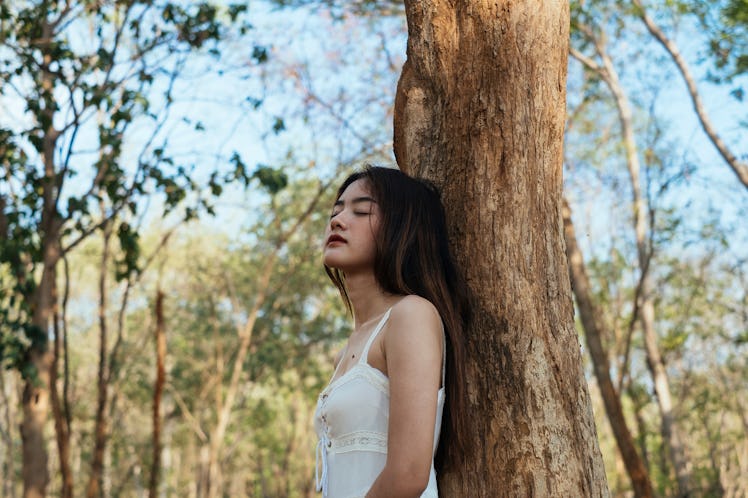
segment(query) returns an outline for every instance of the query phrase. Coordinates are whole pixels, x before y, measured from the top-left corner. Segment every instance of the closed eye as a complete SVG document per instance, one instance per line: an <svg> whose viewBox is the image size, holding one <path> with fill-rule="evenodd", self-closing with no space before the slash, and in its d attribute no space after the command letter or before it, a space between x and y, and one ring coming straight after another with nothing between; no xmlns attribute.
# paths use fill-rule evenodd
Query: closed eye
<svg viewBox="0 0 748 498"><path fill-rule="evenodd" d="M354 210L353 213L356 216L371 216L373 213L372 208L376 201L370 197L366 196L362 197L357 197L350 202L354 207L358 206L370 208L366 211L358 211ZM330 220L345 210L344 206L349 203L339 198L335 203L330 218ZM334 210L338 208L337 212Z"/></svg>
<svg viewBox="0 0 748 498"><path fill-rule="evenodd" d="M373 213L369 212L354 211L354 213L352 214L359 216L368 216L372 214ZM339 212L334 212L330 215L330 219L331 219L338 215L342 211L337 211Z"/></svg>

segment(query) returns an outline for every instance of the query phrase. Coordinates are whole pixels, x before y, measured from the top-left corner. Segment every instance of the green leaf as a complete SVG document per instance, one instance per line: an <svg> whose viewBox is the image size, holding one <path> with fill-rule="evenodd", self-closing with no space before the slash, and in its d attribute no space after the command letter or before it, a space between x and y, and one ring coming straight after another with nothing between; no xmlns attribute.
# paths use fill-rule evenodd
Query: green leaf
<svg viewBox="0 0 748 498"><path fill-rule="evenodd" d="M266 47L255 45L252 52L251 56L258 64L262 64L268 61L268 52Z"/></svg>
<svg viewBox="0 0 748 498"><path fill-rule="evenodd" d="M264 187L273 196L288 185L288 179L286 174L281 169L277 169L264 165L259 165L252 176L258 180L262 187Z"/></svg>

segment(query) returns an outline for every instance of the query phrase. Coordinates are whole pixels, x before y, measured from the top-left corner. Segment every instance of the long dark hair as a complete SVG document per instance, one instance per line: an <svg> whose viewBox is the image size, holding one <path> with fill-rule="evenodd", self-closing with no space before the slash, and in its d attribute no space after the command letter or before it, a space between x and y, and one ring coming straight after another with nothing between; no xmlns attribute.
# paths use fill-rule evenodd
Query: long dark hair
<svg viewBox="0 0 748 498"><path fill-rule="evenodd" d="M439 312L446 332L446 402L436 465L440 467L445 459L459 458L467 449L467 417L464 332L470 319L466 285L455 265L449 249L445 213L437 188L428 181L410 177L396 169L368 166L348 176L338 189L336 201L349 185L358 180L364 180L371 195L380 206L380 224L375 238L377 247L374 266L375 279L384 292L399 295L414 294L429 300ZM349 312L351 305L345 286L345 278L340 270L324 266L327 274L339 290Z"/></svg>

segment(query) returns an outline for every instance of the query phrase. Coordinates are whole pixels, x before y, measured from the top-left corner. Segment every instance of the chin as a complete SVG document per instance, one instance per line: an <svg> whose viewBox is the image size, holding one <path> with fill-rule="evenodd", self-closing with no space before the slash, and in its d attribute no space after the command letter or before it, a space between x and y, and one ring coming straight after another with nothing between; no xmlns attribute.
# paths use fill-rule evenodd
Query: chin
<svg viewBox="0 0 748 498"><path fill-rule="evenodd" d="M344 266L341 261L337 258L328 256L327 255L323 257L323 264L328 267L334 269L343 270L342 266Z"/></svg>

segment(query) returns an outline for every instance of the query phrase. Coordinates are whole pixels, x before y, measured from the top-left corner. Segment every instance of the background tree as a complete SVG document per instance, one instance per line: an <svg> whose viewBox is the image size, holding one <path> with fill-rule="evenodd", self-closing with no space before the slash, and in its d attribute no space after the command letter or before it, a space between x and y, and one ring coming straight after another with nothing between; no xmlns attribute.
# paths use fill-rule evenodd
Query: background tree
<svg viewBox="0 0 748 498"><path fill-rule="evenodd" d="M674 63L687 88L695 112L704 131L723 159L733 171L743 185L748 189L748 163L738 158L732 149L719 134L704 104L694 76L677 43L668 36L662 28L658 25L640 0L632 0L636 13L644 23L652 37L660 43ZM736 77L748 71L748 49L745 42L745 38L748 21L747 6L743 0L731 0L727 2L707 2L707 6L721 10L718 14L725 19L724 27L717 28L716 36L710 42L712 52L718 55L715 66L724 74L723 79L731 83ZM709 15L705 15L705 6L698 3L681 2L682 8L687 12L695 13L700 18L701 22L709 27ZM738 86L731 91L733 96L742 101L744 93L742 88Z"/></svg>
<svg viewBox="0 0 748 498"><path fill-rule="evenodd" d="M1 289L18 304L0 332L4 336L2 357L25 374L22 423L24 497L44 496L49 479L44 431L49 407L51 380L58 378L55 351L46 344L52 330L58 331L57 267L60 260L91 233L117 222L117 234L123 254L119 276L126 276L137 269L137 233L127 221L138 214L138 200L152 191L164 193L166 211L175 207L189 191L200 191L189 174L189 165L176 164L165 152L167 138L158 133L173 99L172 88L191 50L210 49L225 33L217 8L205 2L184 8L172 3L156 6L150 3L112 2L97 4L41 1L0 6L0 18L4 55L0 72L3 93L24 103L17 123L5 123L1 132L5 187L2 192L2 260L10 264L11 275ZM99 428L89 496L96 495L105 428L102 409L107 395L106 384L100 379ZM152 133L139 155L128 163L122 156L128 133L135 122ZM69 428L57 421L59 453L65 456ZM80 174L89 176L87 188L72 188L70 178ZM62 468L66 496L70 496L72 476L65 461ZM91 158L79 139L88 134L87 146L96 143L97 155ZM246 7L227 7L225 17L235 19ZM158 87L162 95L157 104L149 92ZM102 205L101 218L91 212L96 204ZM101 379L106 378L106 365L102 363ZM89 22L99 27L85 33ZM102 329L102 347L106 348L106 336Z"/></svg>
<svg viewBox="0 0 748 498"><path fill-rule="evenodd" d="M606 412L627 472L631 480L635 496L640 497L655 496L646 466L637 449L626 420L619 394L613 382L607 351L601 338L611 335L602 319L603 314L593 299L582 253L577 242L568 202L564 201L563 212L566 253L569 266L570 280L575 298L598 385Z"/></svg>
<svg viewBox="0 0 748 498"><path fill-rule="evenodd" d="M668 454L673 463L677 476L680 496L689 496L691 487L689 465L684 446L684 439L675 418L669 377L663 360L655 327L654 291L650 263L652 258L653 246L651 238L652 229L648 226L652 214L647 199L642 193L640 152L636 141L632 106L623 88L606 46L606 33L601 27L594 28L585 23L580 14L576 20L577 31L593 46L599 63L572 47L571 54L605 83L613 98L619 118L621 139L625 150L625 163L629 174L632 216L639 274L634 306L637 321L640 325L643 333L647 359L660 408L662 435L669 448ZM582 296L578 295L578 303Z"/></svg>
<svg viewBox="0 0 748 498"><path fill-rule="evenodd" d="M90 352L84 342L81 342L76 338L74 347L80 349L79 353L71 350L71 364L61 360L61 367L66 372L70 372L70 380L63 374L65 386L69 385L69 389L64 386L63 390L65 395L60 397L62 405L72 407L69 420L81 422L77 427L71 424L71 428L66 437L70 438L70 472L61 470L69 475L83 476L88 477L89 488L88 493L109 495L125 492L126 488L133 491L144 485L140 477L147 473L146 469L150 464L146 462L140 462L137 457L147 445L151 442L150 437L142 440L144 446L139 446L140 437L128 438L128 432L123 428L136 424L131 427L140 427L146 424L137 422L134 410L126 415L121 412L129 410L141 403L149 403L151 398L150 393L146 392L139 392L132 383L133 379L130 376L134 370L137 371L136 352L143 347L143 335L137 331L142 327L146 329L150 326L148 315L141 315L138 301L143 299L142 288L150 293L145 294L149 297L153 295L151 288L145 288L148 280L143 280L144 270L151 256L150 251L141 248L141 240L142 226L146 226L154 222L148 210L149 202L157 203L164 202L167 208L174 210L182 199L190 201L187 205L184 213L178 213L171 221L178 221L180 217L188 218L192 217L200 206L211 210L214 205L206 204L203 195L203 187L209 194L218 193L224 188L236 195L236 186L248 184L252 178L258 181L250 184L251 190L256 185L261 185L266 189L282 190L282 186L287 182L286 174L290 174L292 167L288 166L285 172L281 173L266 165L258 165L251 177L247 167L238 154L230 158L226 155L213 157L200 151L195 154L188 150L181 149L182 156L192 155L186 163L181 162L176 156L174 143L178 141L179 133L194 127L193 136L205 131L205 126L188 115L181 123L177 118L177 126L174 125L174 119L169 120L169 109L174 113L178 113L179 106L189 102L188 98L193 98L194 93L184 94L184 80L188 80L186 84L191 84L194 79L194 65L199 65L203 60L212 61L219 61L217 51L217 43L210 46L210 50L205 59L200 59L200 52L192 49L177 37L173 41L177 47L181 47L186 50L172 53L164 49L168 44L160 45L164 51L159 54L163 57L157 61L163 66L146 66L154 70L153 75L154 80L150 86L146 85L143 97L154 97L150 102L149 113L138 118L136 113L130 116L140 126L138 133L143 134L150 119L154 120L152 128L155 133L150 138L146 136L145 145L139 141L135 141L142 149L139 155L137 150L133 151L133 142L128 140L128 133L122 133L122 147L123 155L114 157L122 161L122 168L116 170L121 176L113 175L115 179L120 180L128 187L127 182L131 182L135 186L129 201L118 212L118 216L111 213L116 207L106 195L101 193L101 188L91 186L91 201L88 206L90 213L90 224L86 225L87 219L82 220L81 225L92 227L89 235L79 241L75 237L79 235L74 226L71 230L72 235L66 234L76 243L67 250L62 261L66 263L69 259L75 262L72 270L74 274L70 276L66 275L62 276L64 287L72 286L70 293L70 301L76 301L75 295L81 297L81 292L85 287L87 280L79 271L83 268L82 263L86 258L80 259L75 258L72 248L85 249L84 254L87 250L89 255L100 261L93 273L101 275L100 282L104 282L90 294L84 296L82 303L84 307L87 299L94 299L99 302L102 310L99 314L105 319L100 321L106 326L98 325L99 331L96 336L85 335L79 334L90 324L74 320L71 324L76 332L75 337L85 337L99 344L99 350L94 357L87 356ZM370 158L381 157L378 151L386 148L377 141L368 140L366 136L369 132L365 126L349 121L350 117L356 115L340 104L340 100L336 101L329 97L333 95L339 99L344 95L340 92L330 94L329 86L313 88L308 86L311 82L309 69L302 64L298 64L288 72L294 75L290 81L296 81L302 91L301 99L306 99L309 103L307 110L297 108L292 110L297 116L288 113L282 119L277 113L267 112L272 119L272 126L268 126L270 139L284 131L286 125L291 126L292 118L298 118L299 123L308 120L311 113L322 110L330 123L335 123L337 133L327 133L327 137L333 137L334 140L327 139L326 143L314 143L316 156L311 154L312 159L304 160L304 165L296 175L305 175L314 165L315 160L329 164L344 164L351 161L351 157L362 158ZM89 155L93 155L88 148L98 149L100 154L107 154L107 147L100 147L96 142L90 143L87 138L79 140L78 146L70 146L72 151L69 157L79 159L78 163L71 160L70 165L76 164L76 168L71 167L68 171L75 170L78 174L77 180L65 182L66 192L60 195L64 201L67 195L81 191L81 196L87 192L89 187L86 182L91 177L96 175L99 170L97 164L93 164L90 171L86 172L86 163L81 158L85 159ZM247 90L248 95L244 94L238 97L245 100L239 108L244 114L248 110L261 114L263 102L269 93L266 88L260 88L260 92L252 94L258 84ZM286 408L283 404L287 398L294 401L296 407L292 412L298 425L302 423L305 417L301 415L309 404L305 401L301 402L293 389L288 388L284 391L288 394L279 400L280 404L277 409L281 413L285 412ZM31 190L35 187L31 183L25 182L13 176L23 169L19 168L12 173L8 168L4 177L7 182L2 183L3 192L12 194L14 190L27 189ZM258 46L254 48L250 45L248 54L245 48L244 54L245 58L241 63L243 67L255 67L257 62L267 61L268 54L263 47ZM234 14L240 14L241 8L234 12L224 8L208 12L208 18L219 28L223 25L218 21L232 22L236 20ZM255 213L247 217L253 221L255 214L262 211L266 199L261 192L255 190L253 195L248 199L244 198L245 206L241 209L256 209ZM203 168L197 169L194 163L188 164L198 158L208 159L212 162L218 162L227 166L222 172L211 174ZM291 208L299 205L286 198L278 209L285 214L277 220L278 226L288 230L289 217L293 212ZM91 235L100 234L105 240L105 225L110 231L110 246L102 245L102 247L110 247L109 255L105 256L106 251L93 250L88 241L95 240L97 244L101 241L95 236L92 240ZM266 243L273 244L261 235L264 228L262 222L253 223L254 232L245 236L256 241L261 246ZM305 448L299 441L297 436L295 446L291 453L279 451L278 455L282 455L286 462L286 467L290 466L296 468L296 464L290 463L288 454L295 454L299 452L304 452ZM24 337L17 334L11 329L9 334L4 336L11 345L18 344L18 350L22 352ZM243 394L245 387L244 376L241 372L246 370L248 361L244 362L240 361L238 389L240 393L239 399L245 399ZM69 484L72 480L61 479L60 486L60 494L67 493L71 487L80 491L81 478L77 480L78 487L75 482ZM62 316L59 321L62 322L60 344L66 344L67 335L65 333L68 320L64 319L66 307L63 303L61 312ZM163 161L158 168L154 167L148 168L147 160L151 154L150 149L154 149L153 153L158 159ZM22 145L24 144L23 131L10 130L8 136ZM166 442L174 425L169 423L169 416L167 412L163 435ZM165 465L163 481L176 482L171 480L174 475L169 464ZM88 122L84 121L77 136L81 137L86 130L85 123L91 124L101 112L97 111L92 119L89 114ZM160 189L166 192L166 201L159 201L157 197L151 198L149 194ZM292 155L282 149L274 159L283 158L289 163L293 163ZM290 489L298 484L291 485L291 481L277 479L277 473L274 478L283 489ZM99 387L104 386L108 394L103 396L86 388L92 385ZM164 70L169 69L168 62L173 60L182 77L177 77L174 73ZM350 150L351 137L355 138L355 142L360 142L362 146L362 151ZM165 410L169 408L170 402L173 410L174 399L169 397L168 389L164 403ZM336 156L334 161L330 160L328 156L330 150L342 150L341 155ZM126 157L132 157L134 151L139 160L135 166L127 162ZM306 245L301 253L309 257L309 244L315 241L306 238ZM165 443L164 460L168 463L170 456L170 446ZM281 425L276 427L278 435L288 435L288 430ZM131 131L135 128L125 118L121 126ZM324 127L320 126L321 119L315 122L315 132L323 133ZM79 53L71 56L71 64L79 62L78 58L83 58ZM128 176L129 170L128 165L141 173L139 177L137 171L135 176ZM307 466L308 472L304 473L307 479L311 476L311 465L306 457ZM4 225L10 229L15 227L16 220L11 217L10 222ZM122 23L123 18L115 15L105 18ZM98 365L97 371L93 372L93 377L86 365ZM13 360L13 350L9 348L3 351L8 353L7 360ZM262 69L256 70L257 81L263 81ZM262 254L250 244L246 247L249 253L256 252ZM158 175L157 179L149 178L146 173L152 170L157 170L152 175ZM13 309L3 307L2 311L12 317ZM62 420L67 420L66 411L63 406L60 412ZM252 417L244 417L240 419L246 423L254 423ZM307 190L302 193L295 191L294 195L306 195L315 193ZM251 461L250 469L258 469L258 462ZM265 454L265 462L272 463L276 457L271 458ZM236 482L232 479L232 483L225 483L232 486L241 485L241 480ZM324 213L321 218L318 213L312 213L316 220L324 219ZM329 171L323 172L329 177L336 169L332 167ZM11 304L15 298L11 295L4 295ZM217 34L223 36L228 33L225 27ZM234 26L238 32L244 29L240 23ZM18 97L12 94L6 102L12 102ZM154 252L158 249L159 244L155 243L150 247ZM170 228L163 234L159 234L157 238L162 238L168 235ZM101 213L96 210L97 205L103 205L104 209ZM67 294L61 297L62 303L69 301ZM3 423L3 427L11 428L14 424L10 421L7 425ZM124 24L123 31L132 28L132 25ZM227 440L237 440L235 436L226 435ZM186 466L180 476L190 473ZM340 149L339 143L346 143L345 150ZM57 469L57 460L53 459L53 469ZM60 357L68 358L66 349ZM87 448L97 448L96 452L89 452ZM201 45L203 48L210 45L206 37L205 45ZM82 301L78 300L72 307L80 305ZM78 5L74 8L80 8L87 15L87 11ZM101 414L94 418L90 416L97 412ZM123 243L123 247L116 247L117 242ZM127 53L126 49L122 49L121 56ZM99 204L99 199L103 195L103 203ZM70 402L66 403L61 399L68 399L68 394ZM308 313L310 308L305 308L303 313ZM222 60L222 67L225 67L226 60ZM361 112L361 108L357 102L358 109L356 112ZM152 387L152 380L145 384ZM218 387L215 392L223 395ZM156 15L156 23L162 22ZM223 43L231 43L225 37ZM130 59L125 57L123 62L127 63ZM112 73L117 73L118 69L111 69ZM284 253L289 249L283 248L280 252ZM88 472L89 464L94 472ZM120 46L131 47L123 42ZM247 216L246 211L242 211L242 216ZM76 291L75 286L84 286ZM91 404L90 399L96 399L95 403ZM60 465L64 464L64 458L61 458ZM245 474L240 474L241 479L245 479ZM58 449L61 457L65 453ZM7 475L13 475L12 468ZM123 26L115 23L115 28ZM193 193L189 193L188 189L194 189ZM300 432L308 435L308 430ZM265 144L268 149L274 146ZM207 424L208 428L212 425L212 421ZM313 195L306 200L312 201ZM240 78L246 78L246 75L240 75ZM219 307L225 305L225 303L219 303ZM241 313L242 309L237 309L237 313ZM67 263L64 268L70 269ZM148 18L148 14L144 14L144 18ZM317 111L309 111L317 107ZM170 323L168 329L173 330ZM220 465L224 465L222 457ZM79 181L82 177L82 187ZM3 213L9 213L8 208ZM128 271L136 268L138 271ZM230 453L235 450L232 446ZM109 8L105 4L102 8ZM165 79L158 79L162 75ZM188 187L183 191L181 187ZM123 234L122 230L129 230ZM63 242L70 242L65 238ZM259 241L255 238L260 235ZM285 419L281 418L279 424ZM126 235L136 234L131 237ZM101 407L106 407L102 412ZM111 428L116 428L113 433ZM57 488L52 493L56 494ZM157 54L156 50L151 54ZM291 358L297 358L293 354ZM266 482L272 482L271 478ZM201 186L204 181L205 187ZM18 441L17 437L12 440ZM93 488L91 483L96 484ZM297 151L296 154L303 155ZM167 299L167 310L169 305ZM232 59L227 62L234 62ZM123 35L123 40L127 37ZM138 81L137 76L134 81ZM394 92L394 82L392 86ZM6 89L11 88L6 85ZM23 150L20 146L18 150ZM329 179L324 183L329 183ZM75 221L75 217L70 219ZM4 259L4 269L6 268ZM185 353L189 358L189 353ZM234 468L229 465L229 469ZM118 471L113 474L113 470ZM119 6L123 8L128 6ZM153 14L154 10L149 12ZM258 453L262 454L264 450ZM147 450L145 453L150 454ZM162 99L161 95L165 95ZM139 138L143 138L141 134ZM318 232L322 232L321 228ZM244 303L240 303L243 307Z"/></svg>
<svg viewBox="0 0 748 498"><path fill-rule="evenodd" d="M689 379L677 365L683 360L681 348L672 346L696 339L684 331L678 320L672 321L672 309L681 306L669 300L670 283L661 278L662 274L677 275L682 269L672 269L671 255L683 251L693 258L693 244L699 245L708 255L711 235L698 241L686 234L700 224L714 228L723 222L712 219L714 206L704 208L684 207L684 197L698 204L704 188L722 190L721 195L731 196L736 189L721 187L719 171L693 157L687 146L680 150L672 138L672 127L662 111L671 96L663 96L663 81L678 81L681 76L676 66L672 75L668 71L669 56L663 58L659 40L651 38L638 19L639 10L604 2L588 2L584 4L573 3L572 56L591 72L577 93L571 92L570 131L567 135L568 186L579 206L612 206L607 218L642 227L630 235L614 221L607 226L609 234L588 226L584 230L599 234L589 239L596 272L602 270L598 275L597 306L612 327L603 339L613 353L611 372L615 374L624 406L631 401L636 408L630 419L639 434L640 450L661 494L671 492L675 469L679 469L681 488L699 495L714 487L715 481L686 476L705 476L706 463L693 449L675 456L681 465L668 463L674 453L660 444L669 440L670 431L664 431L662 438L649 434L649 428L669 420L668 425L690 427L688 412L682 405L688 402ZM663 382L656 386L661 395L652 395L647 385L640 382L640 374L629 374L629 368L639 368L642 343L631 333L638 329L638 317L644 307L650 308L649 335L646 351L656 345L658 360L645 362L659 370L661 378L669 378L670 393L663 392ZM686 2L677 9L663 4L657 19L673 20L671 35L676 39L679 27L688 33L695 6L687 7ZM653 402L662 403L664 397L671 401L658 421L644 414ZM601 189L636 200L630 203L599 196L595 189ZM695 434L688 429L682 429L683 440L690 444ZM687 102L693 98L690 85L682 91ZM709 19L718 19L720 13L713 4ZM579 141L580 137L592 146L589 154ZM660 61L639 67L639 61L643 59ZM599 248L610 247L610 256L601 255ZM629 172L628 179L621 178L615 169ZM685 307L679 312L684 316L691 315L691 308ZM648 254L646 265L641 265L640 254ZM707 341L715 345L721 341L714 335ZM725 255L728 261L736 255L731 249ZM646 300L644 287L649 287L650 298ZM632 51L626 48L643 39ZM620 219L623 212L632 212L631 216ZM740 78L731 82L739 89ZM603 241L599 235L607 235L611 239ZM659 318L662 309L668 318ZM590 167L597 168L593 178ZM622 188L621 180L631 186ZM713 62L705 58L704 66ZM654 453L663 458L650 458ZM596 129L588 128L593 121Z"/></svg>

